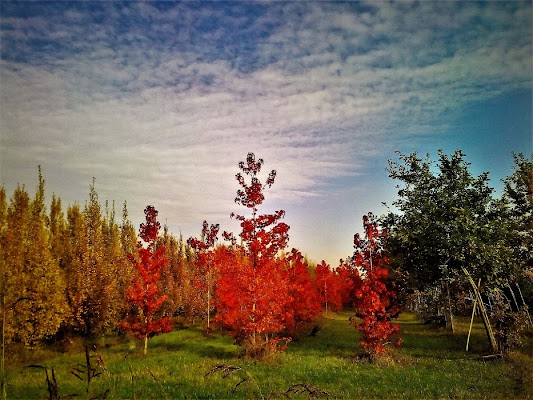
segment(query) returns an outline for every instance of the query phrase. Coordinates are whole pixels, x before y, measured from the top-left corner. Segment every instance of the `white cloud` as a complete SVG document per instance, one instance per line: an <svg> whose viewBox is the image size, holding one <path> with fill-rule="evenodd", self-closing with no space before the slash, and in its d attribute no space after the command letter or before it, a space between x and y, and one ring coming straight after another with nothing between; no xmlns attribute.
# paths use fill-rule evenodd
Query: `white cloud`
<svg viewBox="0 0 533 400"><path fill-rule="evenodd" d="M286 208L302 206L310 201L346 193L331 180L357 176L368 168L370 158L390 145L390 134L400 141L402 134L422 133L441 113L461 109L465 104L513 89L531 87L531 50L530 5L427 3L416 4L392 3L346 4L290 3L220 6L208 4L198 8L181 3L163 12L150 3L139 3L117 10L105 4L98 23L87 8L27 19L14 16L3 18L2 40L6 45L1 66L1 180L9 186L34 180L36 162L63 178L67 173L77 177L64 188L68 202L83 199L93 175L104 198L129 201L131 216L140 220L145 203L161 202L166 219L179 226L199 226L205 215L222 218L234 210L237 164L250 150L266 160L265 169L276 168L279 176L269 195L272 203ZM61 195L61 180L51 177L51 189ZM35 39L49 43L50 49L32 44ZM246 7L257 7L257 15L252 15Z"/></svg>

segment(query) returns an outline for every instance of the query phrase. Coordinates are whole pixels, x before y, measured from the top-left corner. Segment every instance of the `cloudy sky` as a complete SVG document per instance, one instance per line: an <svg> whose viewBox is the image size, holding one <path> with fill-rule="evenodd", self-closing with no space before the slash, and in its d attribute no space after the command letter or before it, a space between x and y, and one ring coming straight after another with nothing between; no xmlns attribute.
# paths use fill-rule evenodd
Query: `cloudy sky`
<svg viewBox="0 0 533 400"><path fill-rule="evenodd" d="M396 159L395 151L437 154L437 150L464 150L475 174L490 170L491 184L501 191L501 179L511 173L511 151L532 153L532 2L338 2L258 3L236 2L2 2L0 12L1 38L0 89L0 181L10 196L18 182L33 193L37 183L37 164L42 166L48 198L54 192L66 204L85 203L93 176L101 202L116 200L118 210L127 199L131 221L137 226L143 219L143 207L153 203L174 234L199 235L203 220L221 224L222 229L238 231L228 214L247 211L235 204L237 164L251 152L264 159L264 179L270 169L277 169L277 180L265 195L264 212L285 208L291 236L290 244L317 261L324 259L333 265L352 253L353 233L362 230L361 216L370 210L379 215L387 211L380 203L393 201L397 193L386 171L387 159Z"/></svg>

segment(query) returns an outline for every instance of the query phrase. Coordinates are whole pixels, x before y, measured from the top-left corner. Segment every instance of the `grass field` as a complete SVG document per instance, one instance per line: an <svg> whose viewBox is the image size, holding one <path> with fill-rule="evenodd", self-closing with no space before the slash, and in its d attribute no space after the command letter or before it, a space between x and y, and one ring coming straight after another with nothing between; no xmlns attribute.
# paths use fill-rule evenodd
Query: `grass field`
<svg viewBox="0 0 533 400"><path fill-rule="evenodd" d="M523 349L512 354L509 360L484 360L478 357L489 350L482 326L479 322L475 325L469 353L465 351L469 318L458 319L458 332L453 335L442 329L421 324L414 314L401 314L400 321L404 343L387 362L370 364L355 357L361 353L358 334L348 322L349 311L324 316L319 333L290 343L287 351L270 362L256 362L237 358L238 350L230 337L217 333L205 338L200 327L187 327L150 339L147 357L142 355L142 344L132 340L110 336L98 339L96 345L105 368L99 367L100 376L92 378L87 393L87 384L70 373L75 367L85 365L85 354L81 343L72 343L69 348L48 347L14 354L7 361L7 396L12 399L45 399L49 396L44 369L27 366L34 364L45 366L50 374L54 368L59 397L77 394L77 398L93 398L106 391L108 398L133 399L224 399L228 398L265 399L287 398L284 394L291 385L302 384L313 385L321 390L316 393L322 397L350 399L370 398L421 399L433 398L498 399L533 398L532 381L533 348L531 336ZM206 374L221 363L241 368L224 378L221 371ZM310 399L308 393L289 393L290 399Z"/></svg>

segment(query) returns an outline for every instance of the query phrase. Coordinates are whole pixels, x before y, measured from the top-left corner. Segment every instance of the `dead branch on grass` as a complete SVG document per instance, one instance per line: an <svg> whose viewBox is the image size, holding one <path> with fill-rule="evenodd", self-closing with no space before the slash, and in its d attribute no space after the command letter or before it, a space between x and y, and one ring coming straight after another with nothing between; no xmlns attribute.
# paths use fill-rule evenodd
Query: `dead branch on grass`
<svg viewBox="0 0 533 400"><path fill-rule="evenodd" d="M330 395L326 391L315 385L301 383L299 384L295 384L289 387L284 394L287 398L291 398L288 393L300 394L301 393L308 393L308 399L317 399L324 394L327 398Z"/></svg>
<svg viewBox="0 0 533 400"><path fill-rule="evenodd" d="M204 378L212 374L217 372L221 372L224 378L228 377L228 376L237 371L242 369L239 367L228 364L219 364L221 365L217 365L208 372L204 377Z"/></svg>

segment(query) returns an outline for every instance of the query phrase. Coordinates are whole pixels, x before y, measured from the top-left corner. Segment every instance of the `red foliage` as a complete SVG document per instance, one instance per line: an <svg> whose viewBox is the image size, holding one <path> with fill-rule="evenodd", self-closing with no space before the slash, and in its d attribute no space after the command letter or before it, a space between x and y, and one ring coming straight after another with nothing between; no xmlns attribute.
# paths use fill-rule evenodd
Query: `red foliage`
<svg viewBox="0 0 533 400"><path fill-rule="evenodd" d="M297 250L293 248L286 260L286 275L287 273L286 283L288 286L288 295L289 299L285 315L285 328L288 334L292 335L308 324L314 321L321 310L320 301L317 293L313 288L310 276L303 255Z"/></svg>
<svg viewBox="0 0 533 400"><path fill-rule="evenodd" d="M132 286L127 289L126 298L127 302L132 305L136 312L128 315L128 320L118 325L127 330L135 336L145 340L145 354L148 338L158 334L171 331L172 325L169 317L159 318L156 314L166 299L166 295L160 295L159 279L161 269L167 265L168 261L165 255L165 247L155 247L160 225L157 221L157 211L152 205L145 208L146 223L140 225L140 236L148 247L143 247L142 243L138 241L138 258L130 254L130 259L135 262L137 275L132 282Z"/></svg>
<svg viewBox="0 0 533 400"><path fill-rule="evenodd" d="M217 322L229 330L230 334L244 347L247 354L251 356L259 356L270 341L280 339L275 336L284 329L284 316L289 300L284 283L282 265L278 260L263 260L254 266L252 260L238 249L231 249L221 248L219 253L221 269L221 275L218 281L216 291L219 303L217 309Z"/></svg>
<svg viewBox="0 0 533 400"><path fill-rule="evenodd" d="M386 260L382 247L382 241L386 236L386 231L379 231L374 215L370 213L362 218L366 236L364 240L357 233L354 237L354 243L355 251L352 259L355 265L364 272L364 277L355 292L357 303L357 311L356 316L362 319L361 323L354 326L362 332L361 344L372 358L385 351L385 343L390 342L392 337L399 333L399 326L391 323L392 319L397 317L400 312L399 306L395 305L393 301L396 295L394 288L388 281L388 271L385 266ZM401 337L391 343L398 345L401 343Z"/></svg>
<svg viewBox="0 0 533 400"><path fill-rule="evenodd" d="M326 312L330 309L334 311L338 310L342 308L341 281L339 277L323 259L322 262L318 264L315 270L315 276L314 285L319 297L321 304L326 308Z"/></svg>
<svg viewBox="0 0 533 400"><path fill-rule="evenodd" d="M340 281L340 289L342 305L344 307L354 307L357 301L355 294L359 289L361 284L361 278L358 269L354 267L351 263L343 260L340 260L339 266L336 271L339 277Z"/></svg>
<svg viewBox="0 0 533 400"><path fill-rule="evenodd" d="M258 215L257 208L264 200L263 190L274 183L276 171L271 171L265 184L261 183L257 176L263 163L262 158L256 161L254 153L249 153L246 162L239 162L240 172L236 174L236 178L241 187L237 192L235 202L252 210L251 218L231 213L231 217L240 220L242 245L237 245L235 237L224 231L224 238L231 241L232 246L224 255L225 260L221 263L221 275L217 283L216 291L219 301L217 309L217 321L229 331L244 347L248 355L260 356L276 347L280 339L279 334L285 327L284 322L288 320L287 312L290 299L286 282L286 273L283 262L279 257L279 252L285 248L289 237L288 233L289 225L278 221L286 214L282 209L272 214ZM249 177L249 184L245 179L245 175Z"/></svg>
<svg viewBox="0 0 533 400"><path fill-rule="evenodd" d="M236 178L242 189L237 190L237 196L235 202L253 210L251 218L247 218L242 215L237 215L233 213L230 216L241 222L242 231L239 235L244 243L243 249L246 254L252 258L254 264L263 260L269 260L275 257L279 251L286 247L289 237L288 233L289 225L278 221L283 218L285 214L285 210L279 210L271 214L257 215L258 207L264 201L264 196L263 192L266 187L271 187L275 180L276 175L276 171L272 169L264 186L257 177L264 161L260 159L256 161L254 153L249 153L247 157L247 163L240 162L239 167L243 173L250 177L250 184L247 184L242 173L237 173ZM224 237L235 243L233 235L225 232Z"/></svg>

